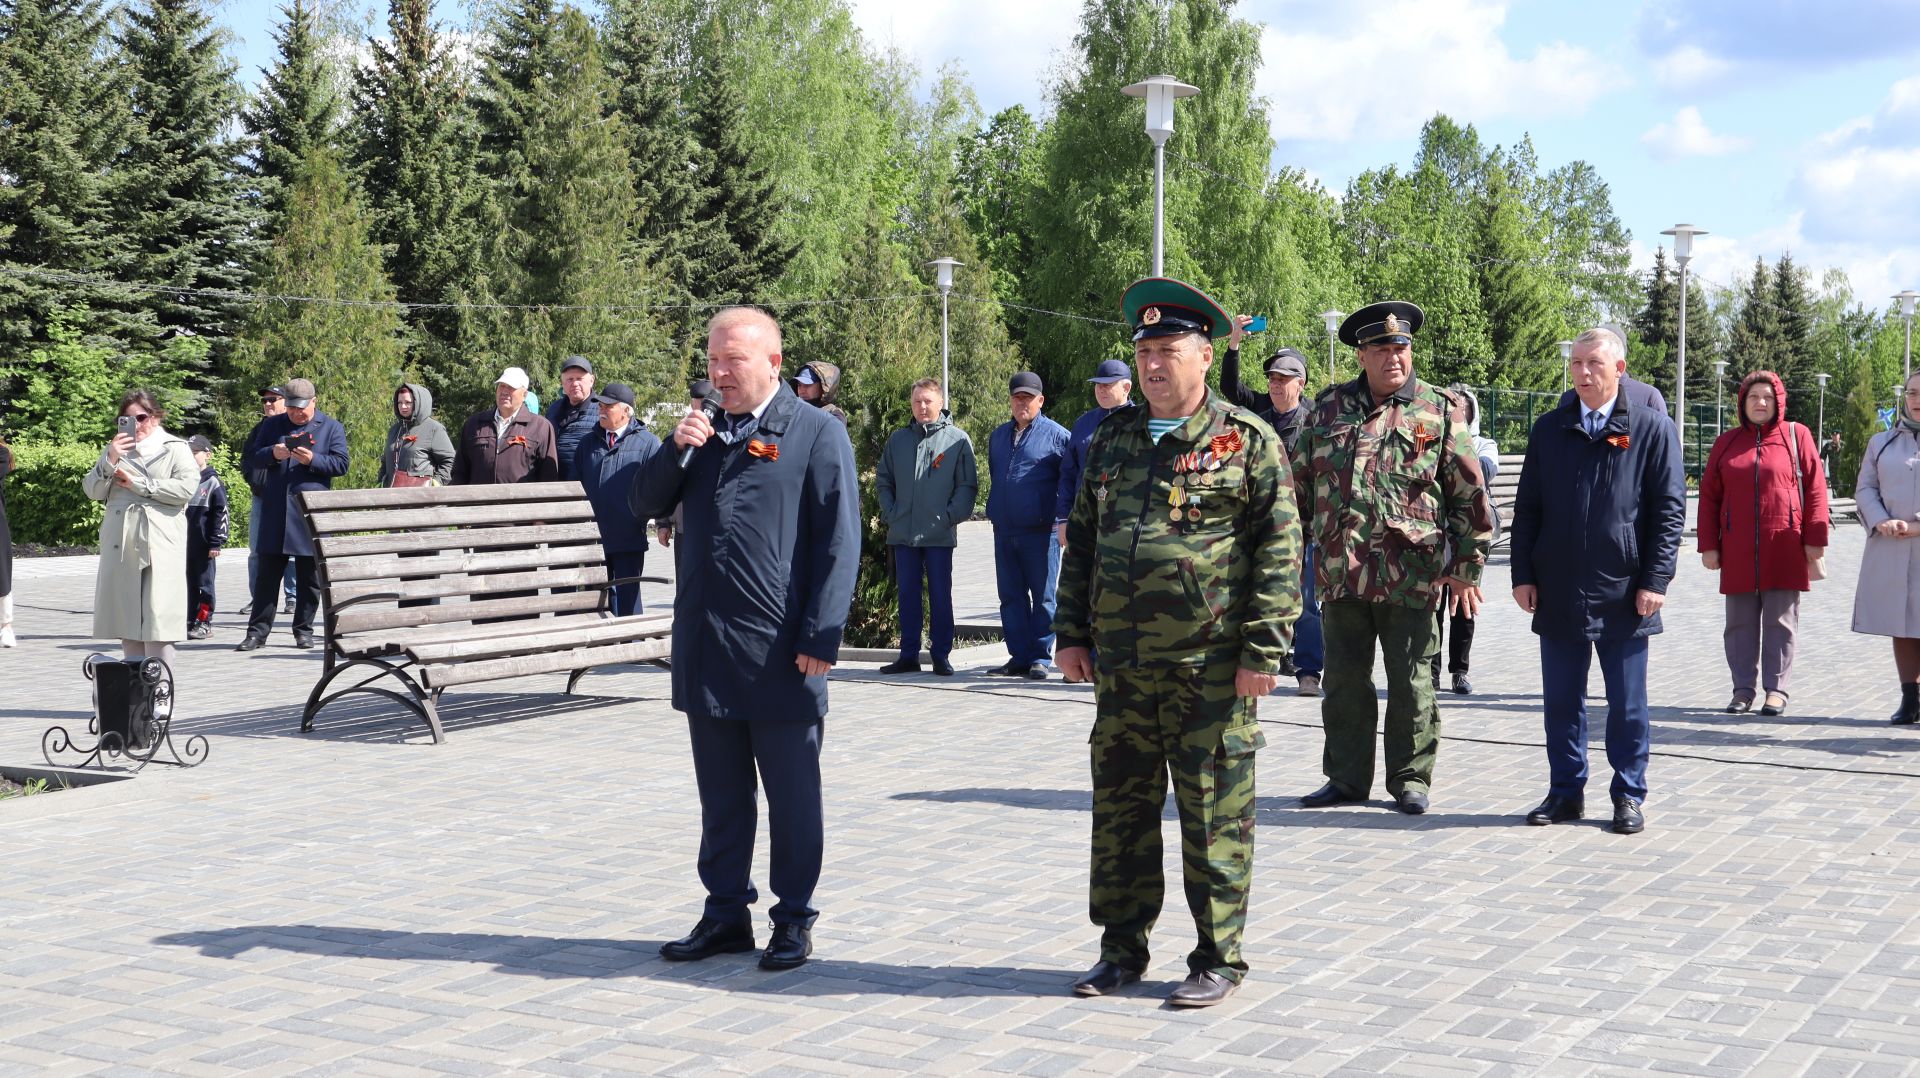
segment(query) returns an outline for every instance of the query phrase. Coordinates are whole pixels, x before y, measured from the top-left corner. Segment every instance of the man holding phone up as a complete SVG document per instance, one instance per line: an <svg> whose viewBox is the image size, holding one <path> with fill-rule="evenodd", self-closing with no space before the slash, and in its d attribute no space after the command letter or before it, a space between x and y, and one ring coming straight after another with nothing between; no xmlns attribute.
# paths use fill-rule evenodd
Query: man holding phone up
<svg viewBox="0 0 1920 1078"><path fill-rule="evenodd" d="M286 382L286 413L262 420L249 466L265 474L258 542L260 565L254 585L253 605L246 636L234 650L254 651L264 644L273 626L276 611L273 599L286 563L291 560L295 568L296 596L292 630L297 648L313 647L312 625L318 602L314 544L295 497L302 491L329 488L333 478L345 474L349 465L347 440L340 422L318 412L317 396L312 381L300 377Z"/></svg>

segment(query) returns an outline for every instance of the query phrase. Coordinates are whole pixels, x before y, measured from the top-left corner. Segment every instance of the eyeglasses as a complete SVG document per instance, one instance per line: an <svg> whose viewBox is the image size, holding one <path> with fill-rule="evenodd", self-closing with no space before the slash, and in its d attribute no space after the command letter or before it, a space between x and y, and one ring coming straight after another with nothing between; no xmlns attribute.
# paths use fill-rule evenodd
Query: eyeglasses
<svg viewBox="0 0 1920 1078"><path fill-rule="evenodd" d="M133 414L128 417L134 419L138 423L142 423L150 421L153 417L148 414Z"/></svg>

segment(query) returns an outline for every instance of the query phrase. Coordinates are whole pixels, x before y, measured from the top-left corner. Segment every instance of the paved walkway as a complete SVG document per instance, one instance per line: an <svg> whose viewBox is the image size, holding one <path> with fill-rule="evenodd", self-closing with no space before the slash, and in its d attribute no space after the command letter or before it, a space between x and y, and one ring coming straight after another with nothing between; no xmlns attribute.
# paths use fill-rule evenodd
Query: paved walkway
<svg viewBox="0 0 1920 1078"><path fill-rule="evenodd" d="M1517 817L1544 792L1536 653L1521 618L1504 599L1484 620L1475 650L1477 697L1448 701L1434 813L1416 820L1386 807L1303 811L1293 798L1321 781L1315 703L1286 695L1264 702L1259 846L1245 989L1215 1010L1180 1014L1161 1004L1191 938L1175 885L1149 982L1117 999L1078 1001L1065 988L1096 956L1086 914L1088 689L982 677L999 648L959 655L962 677L881 679L870 666L836 672L826 758L830 830L815 962L797 972L763 974L746 955L670 966L655 951L697 917L696 812L684 730L659 671L629 667L590 676L573 700L549 677L520 693L466 692L447 698L449 742L434 747L391 706L340 707L309 737L296 733L297 706L320 666L279 632L264 652L232 654L239 621L222 614L216 639L184 648L180 712L213 740L211 762L191 772L148 770L132 798L48 815L0 811L0 1072L70 1074L754 1073L1261 1074L1910 1074L1920 1059L1919 839L1920 735L1886 727L1894 687L1885 643L1846 631L1861 536L1846 527L1830 559L1835 576L1806 604L1793 715L1777 721L1727 717L1713 582L1690 557L1653 656L1656 734L1648 833L1627 839L1591 824L1527 829ZM0 761L37 762L39 732L52 722L85 723L90 566L85 562L26 565L18 591L21 648L0 654ZM969 530L961 564L972 606L992 599L977 532ZM238 606L236 558L222 590Z"/></svg>

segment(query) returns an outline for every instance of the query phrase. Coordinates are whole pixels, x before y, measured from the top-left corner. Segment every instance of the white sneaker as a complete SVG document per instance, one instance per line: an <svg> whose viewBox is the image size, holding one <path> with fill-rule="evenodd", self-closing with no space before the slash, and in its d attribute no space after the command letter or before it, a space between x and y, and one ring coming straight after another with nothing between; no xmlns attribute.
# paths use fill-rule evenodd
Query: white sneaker
<svg viewBox="0 0 1920 1078"><path fill-rule="evenodd" d="M10 624L5 626L0 626L0 648L11 648L15 647L17 643L14 631Z"/></svg>

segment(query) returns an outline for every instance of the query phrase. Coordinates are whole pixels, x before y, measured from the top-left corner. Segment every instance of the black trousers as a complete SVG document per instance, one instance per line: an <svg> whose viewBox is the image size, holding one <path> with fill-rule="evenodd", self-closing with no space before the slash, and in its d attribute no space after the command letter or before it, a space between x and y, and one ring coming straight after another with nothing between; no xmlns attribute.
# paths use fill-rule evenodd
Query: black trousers
<svg viewBox="0 0 1920 1078"><path fill-rule="evenodd" d="M265 640L272 630L278 608L277 600L282 576L289 561L293 564L296 584L295 603L292 628L296 635L311 635L319 603L315 557L262 552L258 556L258 568L253 595L253 603L247 632L249 636Z"/></svg>
<svg viewBox="0 0 1920 1078"><path fill-rule="evenodd" d="M772 922L811 928L818 914L811 901L821 872L824 841L823 806L819 761L825 720L803 721L740 720L691 715L687 716L703 825L697 871L708 893L703 915L728 924L747 922L759 894L750 878L758 820L757 790L764 785L770 834L769 883L778 901L769 911Z"/></svg>
<svg viewBox="0 0 1920 1078"><path fill-rule="evenodd" d="M1449 613L1448 607L1451 597L1451 588L1444 589L1442 605L1436 615L1438 634L1437 643L1443 643L1448 656L1447 668L1449 673L1460 674L1469 673L1469 661L1475 628L1475 619L1458 613ZM1441 671L1440 647L1436 647L1431 663L1432 677L1438 679ZM1447 636L1451 622L1451 638Z"/></svg>
<svg viewBox="0 0 1920 1078"><path fill-rule="evenodd" d="M189 556L187 563L189 602L189 626L209 620L215 609L217 559L208 555L205 551L193 551Z"/></svg>

